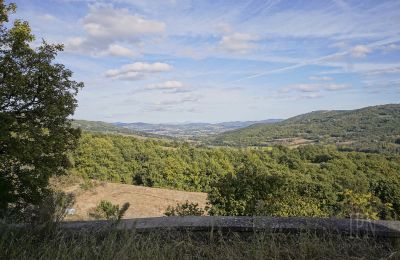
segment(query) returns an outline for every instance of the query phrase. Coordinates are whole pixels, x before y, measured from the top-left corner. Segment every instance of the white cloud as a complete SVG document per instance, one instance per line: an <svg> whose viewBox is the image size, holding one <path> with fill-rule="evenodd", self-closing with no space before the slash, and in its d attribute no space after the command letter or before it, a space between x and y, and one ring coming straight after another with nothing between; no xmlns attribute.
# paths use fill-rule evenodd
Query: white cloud
<svg viewBox="0 0 400 260"><path fill-rule="evenodd" d="M50 14L43 14L45 15L41 15L38 17L42 20L49 22L53 22L57 20L58 19L54 16Z"/></svg>
<svg viewBox="0 0 400 260"><path fill-rule="evenodd" d="M347 84L328 84L323 87L324 90L332 91L341 90L349 89L351 86Z"/></svg>
<svg viewBox="0 0 400 260"><path fill-rule="evenodd" d="M183 94L185 95L179 94L173 94L175 95L168 94L168 95L165 99L165 96L158 100L154 101L146 106L143 111L148 112L159 112L170 111L191 112L195 112L196 110L197 109L191 108L187 109L187 105L198 102L200 98L200 96L199 95L189 94Z"/></svg>
<svg viewBox="0 0 400 260"><path fill-rule="evenodd" d="M161 62L152 63L136 62L131 64L127 64L118 69L113 69L106 71L105 76L115 79L130 80L136 80L144 78L147 74L171 71L172 66L166 63L159 63Z"/></svg>
<svg viewBox="0 0 400 260"><path fill-rule="evenodd" d="M301 98L312 99L318 98L322 97L322 95L318 93L309 93L301 95Z"/></svg>
<svg viewBox="0 0 400 260"><path fill-rule="evenodd" d="M231 26L227 23L220 23L215 26L215 28L216 30L222 33L227 34L232 32L232 30Z"/></svg>
<svg viewBox="0 0 400 260"><path fill-rule="evenodd" d="M171 81L167 81L159 83L151 84L146 87L146 89L153 90L157 89L162 90L176 90L184 88L186 88L186 87L182 82L174 80L169 80Z"/></svg>
<svg viewBox="0 0 400 260"><path fill-rule="evenodd" d="M298 84L292 85L286 88L284 88L285 91L296 90L302 92L319 92L323 90L332 91L342 90L350 88L350 85L344 84L337 84L333 83L325 84L321 83L317 83L315 84Z"/></svg>
<svg viewBox="0 0 400 260"><path fill-rule="evenodd" d="M123 46L116 44L110 44L106 53L112 56L130 57L132 57L136 55L136 53L132 50Z"/></svg>
<svg viewBox="0 0 400 260"><path fill-rule="evenodd" d="M400 46L399 44L391 43L393 44L386 45L381 47L380 50L381 48L384 52L388 52L400 50Z"/></svg>
<svg viewBox="0 0 400 260"><path fill-rule="evenodd" d="M365 45L358 45L354 47L350 52L353 57L356 57L361 58L366 56L367 54L372 52L372 49L369 47Z"/></svg>
<svg viewBox="0 0 400 260"><path fill-rule="evenodd" d="M372 75L389 74L400 74L400 66L398 67L391 67L380 69L372 70L368 72L365 72L364 74L369 76Z"/></svg>
<svg viewBox="0 0 400 260"><path fill-rule="evenodd" d="M167 106L178 105L184 103L192 102L196 102L199 100L199 96L190 95L186 95L186 96L174 98L175 99L170 99L164 100L157 102L156 101L156 105Z"/></svg>
<svg viewBox="0 0 400 260"><path fill-rule="evenodd" d="M165 24L159 21L147 19L137 14L132 13L127 9L118 9L110 5L98 4L94 4L89 7L89 12L82 20L85 33L85 37L76 37L68 39L66 44L67 50L86 52L94 54L103 53L107 53L111 55L122 56L132 56L133 52L117 43L137 44L141 42L142 38L149 36L160 35L165 31Z"/></svg>
<svg viewBox="0 0 400 260"><path fill-rule="evenodd" d="M66 42L66 46L69 50L73 50L74 51L79 49L83 44L86 41L85 38L81 37L71 37L73 38L69 38Z"/></svg>
<svg viewBox="0 0 400 260"><path fill-rule="evenodd" d="M321 81L332 81L333 79L333 78L325 76L310 76L309 78L310 80Z"/></svg>
<svg viewBox="0 0 400 260"><path fill-rule="evenodd" d="M250 50L255 48L258 46L254 43L258 38L249 34L239 33L234 33L232 34L223 36L219 44L221 49L226 50L230 52L246 53Z"/></svg>
<svg viewBox="0 0 400 260"><path fill-rule="evenodd" d="M158 34L164 32L165 28L165 24L164 23L152 20L147 20L138 15L130 13L127 9L115 9L111 6L95 5L91 5L89 14L83 19L85 29L89 36L96 38L114 39L116 38L125 40L127 39L136 40L141 36L151 34Z"/></svg>

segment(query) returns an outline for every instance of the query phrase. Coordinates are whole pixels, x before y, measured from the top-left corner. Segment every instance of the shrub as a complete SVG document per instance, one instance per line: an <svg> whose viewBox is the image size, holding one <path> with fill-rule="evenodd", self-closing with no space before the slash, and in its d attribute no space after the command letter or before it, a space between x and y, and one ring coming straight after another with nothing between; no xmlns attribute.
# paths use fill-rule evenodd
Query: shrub
<svg viewBox="0 0 400 260"><path fill-rule="evenodd" d="M205 209L199 208L199 207L198 203L195 203L187 201L185 203L181 204L178 203L177 206L173 207L169 206L164 214L167 216L200 216L204 215L205 211Z"/></svg>
<svg viewBox="0 0 400 260"><path fill-rule="evenodd" d="M122 219L122 218L129 207L131 205L128 203L124 203L121 209L120 210L119 205L112 204L110 201L102 200L92 212L89 212L89 216L96 219L118 220Z"/></svg>

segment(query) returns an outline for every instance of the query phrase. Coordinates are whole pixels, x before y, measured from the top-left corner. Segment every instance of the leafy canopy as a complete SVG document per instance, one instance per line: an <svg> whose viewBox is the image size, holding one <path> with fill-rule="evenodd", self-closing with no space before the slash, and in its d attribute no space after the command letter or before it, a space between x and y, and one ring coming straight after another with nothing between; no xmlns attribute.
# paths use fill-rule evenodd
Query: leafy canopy
<svg viewBox="0 0 400 260"><path fill-rule="evenodd" d="M32 48L31 45L35 38L27 21L16 20L11 24L9 20L9 14L16 11L16 6L12 4L6 5L3 0L0 1L0 142L0 216L11 209L17 210L30 205L38 205L48 193L47 185L50 176L65 173L69 165L67 152L76 146L80 131L72 128L69 116L73 114L77 104L75 97L79 89L83 87L82 83L71 80L72 72L64 67L64 65L53 63L58 52L63 50L63 45L49 44L43 40L39 48Z"/></svg>

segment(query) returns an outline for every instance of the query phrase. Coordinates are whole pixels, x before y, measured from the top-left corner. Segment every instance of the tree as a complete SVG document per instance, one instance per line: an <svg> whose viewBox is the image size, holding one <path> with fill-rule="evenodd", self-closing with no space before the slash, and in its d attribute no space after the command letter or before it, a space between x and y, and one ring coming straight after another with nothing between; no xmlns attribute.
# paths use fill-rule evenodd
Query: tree
<svg viewBox="0 0 400 260"><path fill-rule="evenodd" d="M48 192L48 181L51 176L65 173L70 165L68 158L68 152L76 146L81 131L71 128L71 121L68 117L73 114L77 104L75 97L79 89L83 87L82 83L71 80L72 72L64 67L64 65L53 63L58 52L63 50L63 45L49 44L43 40L41 46L33 49L30 45L35 39L27 22L16 20L10 25L8 16L16 10L15 4L6 5L3 0L0 1L0 141L0 217L15 210L19 211L29 205L39 205Z"/></svg>

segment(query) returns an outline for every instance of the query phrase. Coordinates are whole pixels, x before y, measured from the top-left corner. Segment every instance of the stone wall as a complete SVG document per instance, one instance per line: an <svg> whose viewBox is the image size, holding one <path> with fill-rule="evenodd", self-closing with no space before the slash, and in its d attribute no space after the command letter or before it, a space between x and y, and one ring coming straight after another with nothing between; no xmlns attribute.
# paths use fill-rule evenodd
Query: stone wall
<svg viewBox="0 0 400 260"><path fill-rule="evenodd" d="M87 221L65 222L61 224L61 228L72 229L100 229L105 228L128 229L135 229L139 232L153 231L162 229L179 230L204 231L217 230L239 232L269 231L280 232L296 232L305 231L346 234L350 235L363 234L379 237L400 237L400 221L377 221L354 219L333 219L311 218L299 218L257 217L203 216L199 217L195 216L189 216L187 217L164 217L150 218L124 219L117 223L109 221Z"/></svg>

